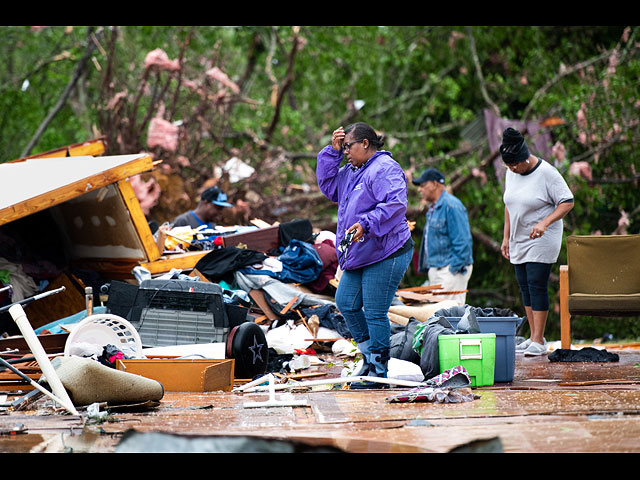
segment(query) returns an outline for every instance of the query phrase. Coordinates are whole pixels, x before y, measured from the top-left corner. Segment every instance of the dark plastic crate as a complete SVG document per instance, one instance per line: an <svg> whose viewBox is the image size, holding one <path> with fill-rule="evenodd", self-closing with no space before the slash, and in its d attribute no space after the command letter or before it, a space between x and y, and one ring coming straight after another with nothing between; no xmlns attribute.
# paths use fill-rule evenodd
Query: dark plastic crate
<svg viewBox="0 0 640 480"><path fill-rule="evenodd" d="M229 323L223 299L223 290L218 284L202 282L171 280L146 280L140 284L129 321L134 325L142 321L141 314L143 309L152 310L166 310L208 313L213 314L214 326L229 328Z"/></svg>
<svg viewBox="0 0 640 480"><path fill-rule="evenodd" d="M139 333L144 346L163 346L196 343L213 343L226 341L230 328L229 316L223 298L223 291L220 285L206 282L201 282L174 280L148 280L141 282L129 320Z"/></svg>

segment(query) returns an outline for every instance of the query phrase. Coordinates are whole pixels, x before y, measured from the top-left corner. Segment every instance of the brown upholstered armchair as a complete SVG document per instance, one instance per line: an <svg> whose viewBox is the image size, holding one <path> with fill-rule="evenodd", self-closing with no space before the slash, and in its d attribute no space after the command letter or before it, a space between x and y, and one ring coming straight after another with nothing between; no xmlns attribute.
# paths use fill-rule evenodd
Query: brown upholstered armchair
<svg viewBox="0 0 640 480"><path fill-rule="evenodd" d="M571 342L570 321L571 315L580 315L622 317L640 315L640 235L597 235L577 236L567 236L567 265L560 266L561 345L564 350L570 348Z"/></svg>

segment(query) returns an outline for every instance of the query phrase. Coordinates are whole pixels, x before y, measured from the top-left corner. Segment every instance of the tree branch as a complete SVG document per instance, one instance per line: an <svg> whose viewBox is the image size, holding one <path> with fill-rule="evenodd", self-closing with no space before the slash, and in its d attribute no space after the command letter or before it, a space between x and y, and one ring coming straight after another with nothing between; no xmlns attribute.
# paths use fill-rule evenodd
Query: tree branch
<svg viewBox="0 0 640 480"><path fill-rule="evenodd" d="M65 88L61 96L56 104L43 121L38 128L36 132L22 152L20 157L25 157L29 155L41 136L49 125L57 113L61 110L76 84L86 67L88 60L96 47L95 43L92 39L93 27L90 27L87 37L88 41L88 46L85 53L78 63L71 79ZM102 33L101 29L98 34Z"/></svg>
<svg viewBox="0 0 640 480"><path fill-rule="evenodd" d="M474 36L473 36L471 27L467 27L467 31L469 38L471 51L473 60L476 68L476 72L478 79L480 83L481 92L483 97L487 103L498 117L500 116L500 111L496 104L491 100L486 89L486 86L476 49Z"/></svg>
<svg viewBox="0 0 640 480"><path fill-rule="evenodd" d="M266 133L265 140L269 143L279 119L280 112L283 99L285 93L291 85L294 79L294 60L295 56L298 51L301 44L297 31L294 26L294 34L291 49L289 53L289 61L286 75L283 84L279 89L277 96L274 115Z"/></svg>
<svg viewBox="0 0 640 480"><path fill-rule="evenodd" d="M531 100L526 107L522 117L522 121L526 122L533 107L540 97L545 94L547 90L557 83L563 78L585 68L590 65L608 58L612 54L613 48L597 56L572 66L572 67L562 69L560 72L550 79L536 92Z"/></svg>

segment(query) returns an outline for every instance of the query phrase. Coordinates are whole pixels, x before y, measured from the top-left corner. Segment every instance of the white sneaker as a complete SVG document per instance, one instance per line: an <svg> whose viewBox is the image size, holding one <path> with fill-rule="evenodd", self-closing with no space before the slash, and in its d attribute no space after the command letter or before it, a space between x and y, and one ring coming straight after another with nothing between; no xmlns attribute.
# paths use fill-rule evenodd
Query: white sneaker
<svg viewBox="0 0 640 480"><path fill-rule="evenodd" d="M524 356L539 356L546 355L548 351L548 347L546 343L543 345L536 342L532 342L529 346L524 352Z"/></svg>
<svg viewBox="0 0 640 480"><path fill-rule="evenodd" d="M515 351L520 353L525 351L529 346L531 343L531 339L527 339L519 344L515 347Z"/></svg>

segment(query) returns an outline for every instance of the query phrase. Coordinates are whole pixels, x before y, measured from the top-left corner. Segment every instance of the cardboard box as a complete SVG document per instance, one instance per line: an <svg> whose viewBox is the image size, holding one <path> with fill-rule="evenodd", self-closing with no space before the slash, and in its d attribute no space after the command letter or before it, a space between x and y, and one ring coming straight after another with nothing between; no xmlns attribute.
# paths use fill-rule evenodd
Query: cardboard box
<svg viewBox="0 0 640 480"><path fill-rule="evenodd" d="M495 351L495 343L496 335L492 333L481 334L440 335L438 338L440 371L441 373L456 366L463 366L467 371L470 377L472 387L493 385L494 381Z"/></svg>
<svg viewBox="0 0 640 480"><path fill-rule="evenodd" d="M161 383L166 391L191 392L206 392L219 390L226 391L232 391L234 379L234 359L189 359L167 358L148 358L146 359L119 359L116 366L117 369L155 380Z"/></svg>

